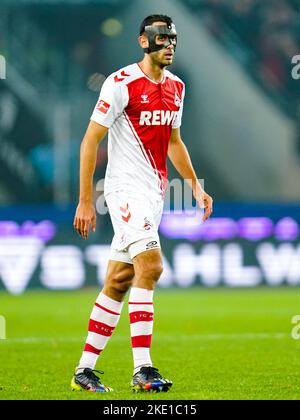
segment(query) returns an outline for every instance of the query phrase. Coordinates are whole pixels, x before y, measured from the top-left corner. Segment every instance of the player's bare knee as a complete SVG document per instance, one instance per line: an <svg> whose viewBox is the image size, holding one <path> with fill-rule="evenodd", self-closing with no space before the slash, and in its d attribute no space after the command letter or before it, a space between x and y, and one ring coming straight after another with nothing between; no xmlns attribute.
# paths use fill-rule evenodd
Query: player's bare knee
<svg viewBox="0 0 300 420"><path fill-rule="evenodd" d="M119 274L112 276L108 279L107 285L112 291L116 293L125 294L131 286L132 282L132 277L128 277L120 276Z"/></svg>
<svg viewBox="0 0 300 420"><path fill-rule="evenodd" d="M157 262L153 262L150 264L145 265L145 267L143 267L143 269L140 274L140 276L146 279L150 279L154 281L158 281L163 271L163 267L162 262L158 261Z"/></svg>
<svg viewBox="0 0 300 420"><path fill-rule="evenodd" d="M109 296L114 296L115 298L122 299L132 285L133 275L133 269L123 270L118 272L114 271L110 272L107 276L105 284L105 289Z"/></svg>
<svg viewBox="0 0 300 420"><path fill-rule="evenodd" d="M119 293L124 294L128 291L132 284L132 280L119 280L113 279L115 280L111 283L111 287L115 292Z"/></svg>
<svg viewBox="0 0 300 420"><path fill-rule="evenodd" d="M163 272L163 266L162 262L157 262L159 263L156 263L155 267L152 268L153 278L158 281Z"/></svg>

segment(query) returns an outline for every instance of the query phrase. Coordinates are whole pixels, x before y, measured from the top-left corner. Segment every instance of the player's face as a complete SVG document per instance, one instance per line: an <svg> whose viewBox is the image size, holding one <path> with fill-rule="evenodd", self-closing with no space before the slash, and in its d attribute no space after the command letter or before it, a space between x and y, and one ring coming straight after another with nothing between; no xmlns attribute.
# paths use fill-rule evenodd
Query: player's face
<svg viewBox="0 0 300 420"><path fill-rule="evenodd" d="M153 52L149 54L152 60L153 64L159 65L162 69L163 68L172 64L174 59L174 54L175 52L173 43L176 43L176 37L171 37L170 41L173 42L166 48L164 48L156 52ZM160 34L156 36L155 41L157 45L163 45L168 39L167 35ZM149 46L148 41L146 36L143 35L141 43L142 48L146 48ZM166 25L166 22L155 22L152 26Z"/></svg>
<svg viewBox="0 0 300 420"><path fill-rule="evenodd" d="M164 48L156 52L151 53L152 59L158 64L162 67L165 67L170 65L173 63L175 51L174 50L174 46L175 45L171 44L166 48ZM155 41L157 45L163 45L167 40L168 42L168 37L167 35L159 34L161 35L157 35ZM175 37L170 40L174 43L176 42L176 38Z"/></svg>

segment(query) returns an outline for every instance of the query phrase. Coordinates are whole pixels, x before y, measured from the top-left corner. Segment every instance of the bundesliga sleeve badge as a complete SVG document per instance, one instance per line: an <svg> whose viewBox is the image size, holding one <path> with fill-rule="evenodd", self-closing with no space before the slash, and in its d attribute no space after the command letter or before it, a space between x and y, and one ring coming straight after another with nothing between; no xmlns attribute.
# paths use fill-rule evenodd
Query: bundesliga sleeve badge
<svg viewBox="0 0 300 420"><path fill-rule="evenodd" d="M97 110L104 114L107 114L108 110L109 111L110 106L111 105L102 100L99 100L99 101L96 107Z"/></svg>

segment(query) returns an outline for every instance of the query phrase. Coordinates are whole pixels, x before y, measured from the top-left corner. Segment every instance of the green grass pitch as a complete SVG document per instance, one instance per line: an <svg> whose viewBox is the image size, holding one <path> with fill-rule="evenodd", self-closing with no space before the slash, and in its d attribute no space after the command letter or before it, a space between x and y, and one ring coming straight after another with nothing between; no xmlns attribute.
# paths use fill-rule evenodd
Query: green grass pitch
<svg viewBox="0 0 300 420"><path fill-rule="evenodd" d="M74 368L80 357L90 313L98 292L95 288L72 292L30 291L19 297L11 296L4 292L0 292L0 314L6 318L6 340L0 340L0 399L63 399L142 400L170 399L174 400L205 399L300 399L300 340L291 339L291 331L294 326L291 322L292 317L300 313L300 288L210 289L195 288L191 289L157 290L155 297L155 316L152 355L154 366L159 368L161 373L173 380L174 385L169 393L152 394L134 394L129 387L132 371L132 357L129 336L128 309L125 303L120 323L97 364L97 368L104 370L103 382L114 388L114 392L105 394L82 392L72 392L69 387Z"/></svg>

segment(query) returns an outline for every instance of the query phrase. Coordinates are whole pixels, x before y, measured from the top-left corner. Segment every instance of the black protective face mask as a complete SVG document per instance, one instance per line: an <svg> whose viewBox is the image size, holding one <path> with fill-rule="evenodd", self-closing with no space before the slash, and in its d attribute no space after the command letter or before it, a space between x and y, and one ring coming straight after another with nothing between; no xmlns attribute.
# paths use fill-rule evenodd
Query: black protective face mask
<svg viewBox="0 0 300 420"><path fill-rule="evenodd" d="M168 47L170 45L174 45L174 51L176 50L177 42L177 33L175 25L173 23L170 25L163 25L155 26L149 25L145 27L145 32L148 38L149 44L149 48L144 48L144 52L149 54L150 53L155 52ZM169 38L162 44L158 45L155 40L157 35L165 35Z"/></svg>

